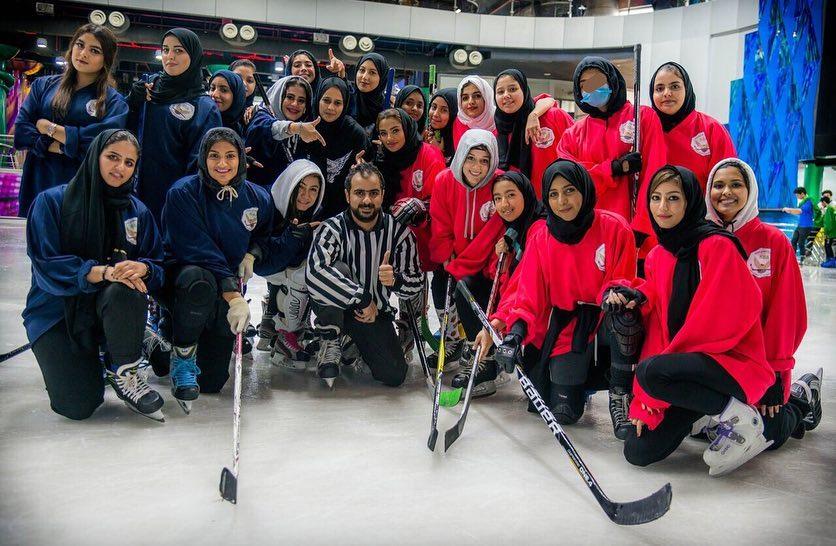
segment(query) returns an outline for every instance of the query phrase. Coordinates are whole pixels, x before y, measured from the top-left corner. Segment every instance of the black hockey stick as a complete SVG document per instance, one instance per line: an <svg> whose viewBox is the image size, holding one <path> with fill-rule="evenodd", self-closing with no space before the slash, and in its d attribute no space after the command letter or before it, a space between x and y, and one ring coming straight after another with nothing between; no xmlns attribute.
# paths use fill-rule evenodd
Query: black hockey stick
<svg viewBox="0 0 836 546"><path fill-rule="evenodd" d="M0 354L0 363L10 359L28 350L31 348L31 344L28 343L24 345L6 353Z"/></svg>
<svg viewBox="0 0 836 546"><path fill-rule="evenodd" d="M472 397L473 388L475 381L474 379L477 374L479 362L482 356L481 351L481 347L478 346L474 359L465 395L462 411L456 424L445 432L445 453L450 447L457 440L463 431ZM495 275L487 304L486 316L490 316L492 312L497 289L499 284L499 277L505 263L506 253L502 253L499 257Z"/></svg>
<svg viewBox="0 0 836 546"><path fill-rule="evenodd" d="M417 322L417 318L411 302L409 299L405 300L408 319L411 331L415 339L416 347L421 365L426 379L428 389L433 390L434 387L423 344L423 340L420 334Z"/></svg>
<svg viewBox="0 0 836 546"><path fill-rule="evenodd" d="M640 500L624 503L615 502L609 499L588 469L568 437L521 367L517 365L516 370L517 377L524 391L552 432L560 445L564 448L578 473L590 490L608 517L618 525L634 525L646 523L657 519L664 515L669 509L672 497L672 490L669 482L653 494ZM465 297L485 329L489 332L495 344L499 346L502 341L464 283L459 283L458 288Z"/></svg>
<svg viewBox="0 0 836 546"><path fill-rule="evenodd" d="M642 47L640 43L634 45L634 134L633 138L634 142L633 151L640 154L640 95L641 91L640 87L641 73L641 51ZM641 172L637 172L633 178L633 185L631 193L631 211L634 216L636 215Z"/></svg>
<svg viewBox="0 0 836 546"><path fill-rule="evenodd" d="M445 307L441 327L441 340L440 338L435 384L433 398L433 403L431 423L431 429L427 444L430 451L434 451L438 436L438 417L442 384L442 377L446 354L446 334L449 322L449 317L452 283L453 277L450 275L447 280L445 291Z"/></svg>
<svg viewBox="0 0 836 546"><path fill-rule="evenodd" d="M237 483L240 449L240 413L242 382L241 375L242 371L243 343L243 335L239 332L236 337L235 356L235 372L233 402L233 460L232 471L227 466L222 469L219 485L219 490L222 498L234 504L237 504ZM239 278L239 290L242 290L242 284Z"/></svg>

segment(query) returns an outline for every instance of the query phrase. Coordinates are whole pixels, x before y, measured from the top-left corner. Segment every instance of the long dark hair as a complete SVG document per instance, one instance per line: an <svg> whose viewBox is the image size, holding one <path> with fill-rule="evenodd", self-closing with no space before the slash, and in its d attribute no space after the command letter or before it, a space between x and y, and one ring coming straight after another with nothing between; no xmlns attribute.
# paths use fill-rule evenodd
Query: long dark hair
<svg viewBox="0 0 836 546"><path fill-rule="evenodd" d="M104 59L103 65L95 81L97 89L96 110L97 117L101 118L105 113L105 107L108 87L114 87L115 83L112 76L111 71L115 63L118 46L115 36L108 28L92 23L88 23L78 28L71 39L69 47L64 56L66 63L66 67L52 102L52 108L56 117L60 119L67 115L71 99L74 93L78 78L76 70L72 62L72 53L76 42L83 34L92 34L100 43Z"/></svg>

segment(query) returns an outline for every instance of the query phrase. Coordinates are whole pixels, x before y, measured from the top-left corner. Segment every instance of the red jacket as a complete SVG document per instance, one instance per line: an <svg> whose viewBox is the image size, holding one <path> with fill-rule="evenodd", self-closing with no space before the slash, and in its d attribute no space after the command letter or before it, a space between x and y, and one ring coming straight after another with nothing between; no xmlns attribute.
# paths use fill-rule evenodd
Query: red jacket
<svg viewBox="0 0 836 546"><path fill-rule="evenodd" d="M444 157L439 149L424 142L413 165L401 172L401 186L395 200L411 197L415 197L425 201L430 201L436 177L439 173L445 169ZM416 237L421 268L425 272L434 271L437 267L430 255L431 228L428 221L422 225L411 228Z"/></svg>
<svg viewBox="0 0 836 546"><path fill-rule="evenodd" d="M794 355L802 340L807 328L806 300L800 270L788 239L781 231L755 218L735 232L748 254L748 266L763 296L763 308L761 314L761 323L764 335L766 359L773 371L781 374L785 404L790 394L791 372L795 365Z"/></svg>
<svg viewBox="0 0 836 546"><path fill-rule="evenodd" d="M667 154L664 136L658 117L651 108L642 106L640 120L640 150L643 164L639 180L640 184L635 218L631 210L631 196L633 175L612 177L611 161L630 152L633 143L634 127L634 109L629 100L619 111L604 119L586 116L565 131L557 147L558 156L576 161L588 170L595 184L597 195L597 208L614 212L629 220L633 229L649 235L653 233L649 220L646 201L644 197L651 178L656 171L666 164Z"/></svg>
<svg viewBox="0 0 836 546"><path fill-rule="evenodd" d="M432 243L430 249L430 258L437 263L444 263L454 255L458 256L466 249L482 230L494 214L495 210L492 197L493 180L503 171L496 170L493 176L477 189L466 188L464 184L457 181L448 167L440 173L436 179L430 208Z"/></svg>
<svg viewBox="0 0 836 546"><path fill-rule="evenodd" d="M760 317L762 308L760 291L733 242L723 236L713 236L705 239L699 244L698 257L701 269L701 279L688 311L685 322L675 337L671 340L666 325L676 258L661 246L656 246L649 254L645 263L646 280L636 286L649 299L642 307L645 337L641 355L642 360L654 355L678 353L703 353L717 361L738 383L746 395L748 404L755 404L774 381L774 375L766 360ZM634 380L634 398L631 404L629 416L643 421L652 430L664 419L664 411L670 404L652 397ZM642 408L642 403L651 408L663 410L652 414Z"/></svg>
<svg viewBox="0 0 836 546"><path fill-rule="evenodd" d="M729 134L726 130L717 120L701 112L693 111L671 131L664 134L667 150L667 163L672 165L683 166L694 172L704 193L709 173L714 165L722 159L730 157L737 157L736 151Z"/></svg>
<svg viewBox="0 0 836 546"><path fill-rule="evenodd" d="M509 276L507 265L499 280L499 300L496 306L496 311L489 317L492 319L499 319L508 326L509 315L515 304L522 268L518 265ZM544 229L546 225L544 220L540 219L531 224L527 232L526 239L526 248L534 233L538 230ZM492 273L495 273L495 267Z"/></svg>
<svg viewBox="0 0 836 546"><path fill-rule="evenodd" d="M495 245L504 234L505 226L499 214L494 214L478 234L462 252L457 254L455 258L444 268L457 280L481 273L487 278L493 278L496 269L497 257L495 250Z"/></svg>
<svg viewBox="0 0 836 546"><path fill-rule="evenodd" d="M458 145L462 135L470 128L463 123L456 117L453 122L453 131L452 129L454 150L451 151L450 156L454 155L455 151L458 147ZM496 137L497 131L495 128L492 132Z"/></svg>
<svg viewBox="0 0 836 546"><path fill-rule="evenodd" d="M528 239L521 263L517 267L519 277L514 304L503 319L509 327L519 320L526 322L527 332L524 342L540 346L544 340L552 307L573 311L579 302L599 304L604 289L615 279L636 278L636 252L633 234L624 219L607 211L596 210L593 224L579 243L572 245L561 243L551 235L545 222L536 222ZM561 355L570 351L577 318L573 318L559 335L549 356Z"/></svg>

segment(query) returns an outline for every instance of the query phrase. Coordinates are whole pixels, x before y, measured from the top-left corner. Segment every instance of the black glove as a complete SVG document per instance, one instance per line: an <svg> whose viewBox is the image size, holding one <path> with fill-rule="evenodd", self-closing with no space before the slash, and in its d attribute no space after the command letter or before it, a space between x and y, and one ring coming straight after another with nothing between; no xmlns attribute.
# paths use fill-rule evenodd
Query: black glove
<svg viewBox="0 0 836 546"><path fill-rule="evenodd" d="M393 204L390 211L395 220L403 224L411 226L418 226L427 220L428 213L426 204L420 199L414 198L404 198L397 201Z"/></svg>
<svg viewBox="0 0 836 546"><path fill-rule="evenodd" d="M304 223L302 224L291 224L289 227L291 236L297 239L306 240L312 239L313 229L310 223Z"/></svg>
<svg viewBox="0 0 836 546"><path fill-rule="evenodd" d="M765 392L758 404L758 405L773 406L778 406L782 405L784 401L783 384L780 374L776 373L776 378L774 383Z"/></svg>
<svg viewBox="0 0 836 546"><path fill-rule="evenodd" d="M522 337L518 334L512 332L507 334L500 345L496 348L495 355L496 362L508 373L512 373L517 365L522 365L523 361L522 346Z"/></svg>
<svg viewBox="0 0 836 546"><path fill-rule="evenodd" d="M628 152L628 153L612 161L611 168L613 176L622 176L640 172L642 168L642 159L639 152ZM626 161L628 163L628 167L625 171L623 163Z"/></svg>
<svg viewBox="0 0 836 546"><path fill-rule="evenodd" d="M640 306L648 300L643 293L638 290L624 286L615 286L606 290L602 298L602 310L606 313L619 313L625 310L625 306L619 303L612 304L605 302L610 293L615 293L623 295L629 304L630 301L636 301L637 305Z"/></svg>

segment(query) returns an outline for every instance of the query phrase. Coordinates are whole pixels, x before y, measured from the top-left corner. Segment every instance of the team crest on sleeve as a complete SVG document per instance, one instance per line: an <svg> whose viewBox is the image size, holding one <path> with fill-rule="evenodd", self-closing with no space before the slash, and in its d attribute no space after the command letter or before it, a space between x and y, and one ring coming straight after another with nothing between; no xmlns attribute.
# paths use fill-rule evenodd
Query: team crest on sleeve
<svg viewBox="0 0 836 546"><path fill-rule="evenodd" d="M595 263L598 269L603 272L605 271L605 265L606 255L605 244L602 243L596 250L595 255Z"/></svg>
<svg viewBox="0 0 836 546"><path fill-rule="evenodd" d="M771 276L771 248L760 248L751 253L747 261L747 264L752 274L756 278L762 278Z"/></svg>
<svg viewBox="0 0 836 546"><path fill-rule="evenodd" d="M630 144L634 144L635 128L635 124L633 120L629 120L620 125L619 132L620 140L625 143Z"/></svg>
<svg viewBox="0 0 836 546"><path fill-rule="evenodd" d="M195 107L190 103L177 103L169 106L170 113L175 117L181 120L185 121L190 120L193 116L195 111Z"/></svg>
<svg viewBox="0 0 836 546"><path fill-rule="evenodd" d="M138 221L138 217L133 217L124 221L124 224L126 240L133 245L137 245Z"/></svg>
<svg viewBox="0 0 836 546"><path fill-rule="evenodd" d="M706 157L710 155L710 147L704 132L700 132L692 138L691 143L691 147L693 151L702 156Z"/></svg>
<svg viewBox="0 0 836 546"><path fill-rule="evenodd" d="M242 214L241 221L245 228L249 231L253 231L258 223L258 207L252 207L244 210Z"/></svg>
<svg viewBox="0 0 836 546"><path fill-rule="evenodd" d="M94 99L90 99L87 103L86 102L85 109L89 116L95 117L97 116L96 107L96 102L98 102Z"/></svg>
<svg viewBox="0 0 836 546"><path fill-rule="evenodd" d="M551 147L555 141L555 137L554 133L552 129L548 127L541 127L539 131L539 138L534 141L536 148L545 149Z"/></svg>
<svg viewBox="0 0 836 546"><path fill-rule="evenodd" d="M423 188L424 185L423 180L423 170L415 170L412 175L412 186L415 191L420 192Z"/></svg>
<svg viewBox="0 0 836 546"><path fill-rule="evenodd" d="M481 206L479 211L480 217L483 222L487 222L494 213L495 211L495 207L493 201L488 201Z"/></svg>

